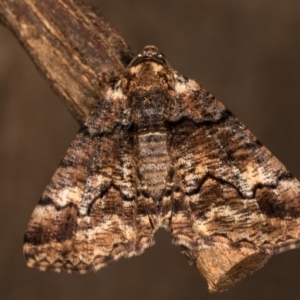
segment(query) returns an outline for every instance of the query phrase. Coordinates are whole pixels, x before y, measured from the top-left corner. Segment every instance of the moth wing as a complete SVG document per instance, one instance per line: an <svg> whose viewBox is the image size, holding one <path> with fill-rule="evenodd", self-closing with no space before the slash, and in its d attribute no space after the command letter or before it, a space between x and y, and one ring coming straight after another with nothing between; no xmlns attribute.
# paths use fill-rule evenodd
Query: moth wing
<svg viewBox="0 0 300 300"><path fill-rule="evenodd" d="M272 154L257 139L238 119L210 94L194 82L177 75L177 91L176 104L170 114L172 123L170 137L171 153L174 169L174 181L173 204L171 223L171 232L174 243L181 246L191 262L196 264L208 281L210 291L223 291L248 274L261 267L272 254L299 247L300 239L300 184Z"/></svg>
<svg viewBox="0 0 300 300"><path fill-rule="evenodd" d="M122 107L123 99L112 99L113 95L108 100L104 100L99 108L95 110L75 138L33 212L24 241L24 251L28 266L44 270L75 272L84 273L97 270L118 258L141 254L145 248L153 244L153 231L146 211L136 198L136 193L134 181L134 162L131 155L132 147L125 129L128 118L126 114L126 108Z"/></svg>

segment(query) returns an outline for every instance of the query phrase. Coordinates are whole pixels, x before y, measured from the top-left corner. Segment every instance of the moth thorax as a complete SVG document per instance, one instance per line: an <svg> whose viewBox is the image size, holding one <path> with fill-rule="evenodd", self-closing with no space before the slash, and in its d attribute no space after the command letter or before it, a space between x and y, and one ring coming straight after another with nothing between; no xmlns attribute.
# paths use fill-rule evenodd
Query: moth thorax
<svg viewBox="0 0 300 300"><path fill-rule="evenodd" d="M132 91L136 91L142 88L145 92L149 92L153 91L153 88L159 90L163 90L167 89L170 84L172 85L173 77L171 73L162 65L152 61L147 61L133 67L128 70L129 74L130 88L128 88Z"/></svg>
<svg viewBox="0 0 300 300"><path fill-rule="evenodd" d="M133 107L134 123L136 124L136 128L138 128L138 132L145 132L164 131L164 119L166 103L166 97L162 94L155 93L151 94L147 94L139 96L133 98Z"/></svg>

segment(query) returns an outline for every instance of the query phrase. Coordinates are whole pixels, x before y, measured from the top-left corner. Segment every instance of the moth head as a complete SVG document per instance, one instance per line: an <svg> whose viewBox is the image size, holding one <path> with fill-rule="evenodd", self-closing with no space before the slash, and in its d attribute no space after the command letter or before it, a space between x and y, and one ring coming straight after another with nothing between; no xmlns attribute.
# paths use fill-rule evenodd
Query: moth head
<svg viewBox="0 0 300 300"><path fill-rule="evenodd" d="M149 46L145 46L142 52L140 53L135 57L133 59L128 66L128 68L132 67L147 61L152 61L162 65L170 67L170 65L168 61L166 59L163 53L160 52L157 47L152 45L147 45Z"/></svg>
<svg viewBox="0 0 300 300"><path fill-rule="evenodd" d="M169 90L173 90L174 82L174 71L168 62L163 54L159 51L157 47L153 46L146 46L141 53L136 56L131 62L128 66L126 70L121 78L119 85L123 89L123 93L128 96L132 96L139 97L146 94L153 94L160 90L159 94L160 93L169 93Z"/></svg>

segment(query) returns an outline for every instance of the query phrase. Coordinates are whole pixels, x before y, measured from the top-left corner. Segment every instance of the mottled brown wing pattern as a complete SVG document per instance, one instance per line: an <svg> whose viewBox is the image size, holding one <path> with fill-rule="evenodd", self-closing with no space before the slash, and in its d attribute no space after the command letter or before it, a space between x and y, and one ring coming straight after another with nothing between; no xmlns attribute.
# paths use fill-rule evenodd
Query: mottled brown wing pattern
<svg viewBox="0 0 300 300"><path fill-rule="evenodd" d="M300 184L284 167L229 110L195 82L177 73L155 46L148 46L132 60L125 72L109 91L106 97L80 130L34 211L25 236L24 250L28 265L43 270L48 270L84 273L97 270L111 261L140 254L146 248L154 243L153 234L160 226L170 230L174 244L180 245L191 263L196 265L207 280L210 291L223 291L248 274L261 267L273 254L300 246Z"/></svg>
<svg viewBox="0 0 300 300"><path fill-rule="evenodd" d="M184 109L186 116L184 121L178 122L172 115L174 120L170 126L172 150L170 152L174 168L174 181L177 190L174 194L171 228L174 243L183 246L185 252L191 260L195 262L202 272L211 272L210 267L215 272L223 267L222 263L231 267L239 263L238 274L232 281L238 280L245 275L260 267L272 254L298 247L300 236L300 184L272 154L257 139L238 119L210 94L191 80L186 80L182 84L176 100L194 108L200 103L201 107L205 107L205 113L198 109L199 114L189 113ZM211 290L218 290L227 289L229 284L216 282L213 277L209 283ZM245 257L234 257L245 251ZM177 82L184 81L179 74ZM256 261L249 262L249 257ZM178 110L177 115L184 114Z"/></svg>
<svg viewBox="0 0 300 300"><path fill-rule="evenodd" d="M147 207L137 199L136 189L133 185L134 177L134 163L132 152L132 146L125 135L122 127L126 126L127 118L125 109L115 96L111 96L115 99L111 108L110 97L101 105L87 121L84 127L80 130L42 196L32 215L25 238L24 251L28 265L43 270L61 271L85 273L91 271L96 271L111 261L123 256L128 257L142 253L145 248L153 244L153 229L147 214Z"/></svg>

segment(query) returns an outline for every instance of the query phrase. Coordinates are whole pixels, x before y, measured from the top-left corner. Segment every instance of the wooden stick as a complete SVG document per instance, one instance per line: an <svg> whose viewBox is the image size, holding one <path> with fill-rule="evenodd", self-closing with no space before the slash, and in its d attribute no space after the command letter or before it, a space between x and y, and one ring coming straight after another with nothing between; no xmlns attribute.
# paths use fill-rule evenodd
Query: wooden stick
<svg viewBox="0 0 300 300"><path fill-rule="evenodd" d="M47 80L58 95L62 97L73 116L82 124L91 110L103 97L114 79L121 74L133 56L131 51L117 31L113 27L95 8L80 0L49 0L45 1L35 0L0 0L0 19L3 24L12 31L30 56L42 74Z"/></svg>

